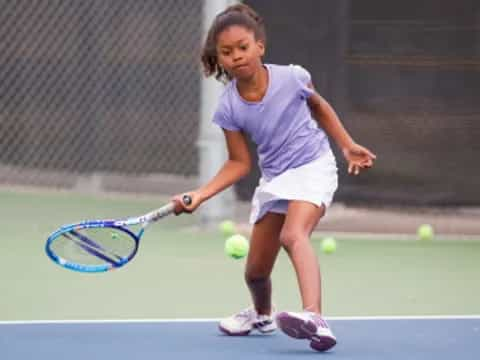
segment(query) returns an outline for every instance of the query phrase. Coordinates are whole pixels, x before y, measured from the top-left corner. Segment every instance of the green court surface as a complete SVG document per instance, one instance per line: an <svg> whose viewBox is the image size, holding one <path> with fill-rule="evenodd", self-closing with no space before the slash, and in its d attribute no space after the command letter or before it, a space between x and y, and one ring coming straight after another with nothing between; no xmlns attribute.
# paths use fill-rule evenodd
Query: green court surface
<svg viewBox="0 0 480 360"><path fill-rule="evenodd" d="M215 231L202 229L196 224L196 216L170 217L150 227L141 242L139 253L132 262L120 270L101 274L82 274L63 269L51 262L45 254L43 247L48 234L60 225L86 219L138 215L162 205L162 198L144 198L104 196L99 197L66 193L2 190L0 194L1 261L0 266L0 320L171 318L215 318L230 314L250 304L248 293L243 281L244 260L229 259L223 254L223 237ZM314 237L312 241L318 252L323 276L324 308L326 316L425 315L459 315L480 314L480 241L449 240L422 242L415 240L339 239L336 254L324 255L320 250L320 237ZM294 271L283 251L273 273L274 300L278 310L300 310L301 306Z"/></svg>

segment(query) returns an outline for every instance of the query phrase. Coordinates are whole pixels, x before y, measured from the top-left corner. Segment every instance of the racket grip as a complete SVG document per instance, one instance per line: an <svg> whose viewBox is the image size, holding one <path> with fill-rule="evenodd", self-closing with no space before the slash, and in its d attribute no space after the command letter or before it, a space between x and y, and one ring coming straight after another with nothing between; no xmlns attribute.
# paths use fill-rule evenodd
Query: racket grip
<svg viewBox="0 0 480 360"><path fill-rule="evenodd" d="M161 208L151 213L148 221L156 221L170 214L175 212L175 208L176 206L174 202L173 202L169 204L168 204ZM187 195L183 195L182 200L183 204L187 206L191 204L192 200L191 196Z"/></svg>
<svg viewBox="0 0 480 360"><path fill-rule="evenodd" d="M175 208L175 204L173 202L163 206L163 207L151 212L145 216L146 223L150 222L154 222L164 217L173 213L174 213Z"/></svg>
<svg viewBox="0 0 480 360"><path fill-rule="evenodd" d="M145 216L147 222L156 221L162 218L175 212L175 208L176 206L174 202L171 202L171 203L164 206L146 215L146 218ZM188 195L184 195L182 198L182 202L186 205L189 206L192 202L192 198Z"/></svg>

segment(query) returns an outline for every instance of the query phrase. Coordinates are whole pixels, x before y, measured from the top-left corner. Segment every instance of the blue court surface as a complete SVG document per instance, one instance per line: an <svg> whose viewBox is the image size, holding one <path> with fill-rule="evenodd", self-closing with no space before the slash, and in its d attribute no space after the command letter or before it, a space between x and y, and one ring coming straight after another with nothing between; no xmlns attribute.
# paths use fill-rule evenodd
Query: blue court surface
<svg viewBox="0 0 480 360"><path fill-rule="evenodd" d="M238 359L311 358L316 356L334 359L424 359L449 360L480 359L480 316L467 317L355 318L333 319L329 321L338 339L337 347L326 353L318 353L311 350L305 340L291 339L279 331L272 335L251 335L247 337L228 337L218 333L216 321L208 320L97 321L27 322L0 322L0 335L1 359L7 360L48 359L62 358L71 360L100 359L221 359L234 360Z"/></svg>

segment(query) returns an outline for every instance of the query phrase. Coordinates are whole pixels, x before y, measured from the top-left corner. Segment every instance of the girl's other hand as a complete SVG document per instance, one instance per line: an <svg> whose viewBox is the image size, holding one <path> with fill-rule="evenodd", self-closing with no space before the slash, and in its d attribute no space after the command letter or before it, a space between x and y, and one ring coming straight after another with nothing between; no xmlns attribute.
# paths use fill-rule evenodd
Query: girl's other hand
<svg viewBox="0 0 480 360"><path fill-rule="evenodd" d="M367 169L372 167L375 159L376 159L376 155L366 148L353 142L353 144L343 149L343 153L348 163L348 173L351 174L357 175L360 173L360 169Z"/></svg>

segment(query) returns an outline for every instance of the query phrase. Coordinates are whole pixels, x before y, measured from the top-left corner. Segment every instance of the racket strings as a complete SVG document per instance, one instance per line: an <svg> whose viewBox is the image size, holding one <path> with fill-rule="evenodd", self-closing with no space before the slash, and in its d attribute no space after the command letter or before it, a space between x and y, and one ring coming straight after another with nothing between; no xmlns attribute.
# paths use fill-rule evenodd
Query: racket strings
<svg viewBox="0 0 480 360"><path fill-rule="evenodd" d="M78 244L86 250L92 252L96 254L100 252L106 255L110 255L119 260L122 258L120 255L118 255L113 251L105 248L100 244L91 239L87 236L80 233L74 230L69 233L78 239L78 240L69 238L73 241L77 241ZM63 235L68 237L67 233ZM78 242L80 240L82 242ZM117 236L119 235L114 235Z"/></svg>
<svg viewBox="0 0 480 360"><path fill-rule="evenodd" d="M95 256L99 258L99 260L103 260L113 265L118 265L118 261L122 259L120 256L109 251L105 249L87 237L77 232L71 231L73 232L61 234L70 240L82 250L91 255ZM111 258L110 255L114 255Z"/></svg>
<svg viewBox="0 0 480 360"><path fill-rule="evenodd" d="M61 234L51 245L51 250L61 258L74 263L93 266L105 264L107 263L114 266L119 266L124 262L136 251L137 243L127 232L116 228L106 228L88 228L72 230Z"/></svg>

